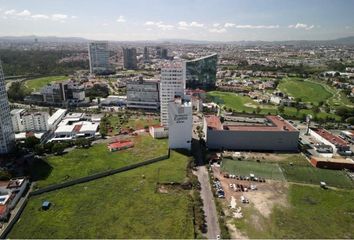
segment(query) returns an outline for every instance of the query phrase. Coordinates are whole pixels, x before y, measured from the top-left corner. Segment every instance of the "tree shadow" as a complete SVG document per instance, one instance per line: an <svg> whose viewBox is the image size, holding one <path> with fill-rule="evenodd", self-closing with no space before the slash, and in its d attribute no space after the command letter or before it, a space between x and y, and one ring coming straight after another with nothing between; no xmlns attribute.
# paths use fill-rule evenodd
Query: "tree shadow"
<svg viewBox="0 0 354 240"><path fill-rule="evenodd" d="M27 162L28 166L27 167L27 172L30 177L32 181L36 181L43 180L47 179L51 173L53 169L53 167L45 160L41 158L35 158L30 161Z"/></svg>

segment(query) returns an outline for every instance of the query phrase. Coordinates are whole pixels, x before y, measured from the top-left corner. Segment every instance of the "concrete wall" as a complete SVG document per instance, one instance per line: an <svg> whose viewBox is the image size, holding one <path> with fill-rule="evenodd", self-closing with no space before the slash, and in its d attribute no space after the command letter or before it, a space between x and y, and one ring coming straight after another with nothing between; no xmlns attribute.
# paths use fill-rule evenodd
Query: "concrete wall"
<svg viewBox="0 0 354 240"><path fill-rule="evenodd" d="M242 150L263 151L298 151L298 144L299 132L286 132L281 131L277 132L273 131L264 132L237 131L219 130L207 130L207 147L210 149Z"/></svg>

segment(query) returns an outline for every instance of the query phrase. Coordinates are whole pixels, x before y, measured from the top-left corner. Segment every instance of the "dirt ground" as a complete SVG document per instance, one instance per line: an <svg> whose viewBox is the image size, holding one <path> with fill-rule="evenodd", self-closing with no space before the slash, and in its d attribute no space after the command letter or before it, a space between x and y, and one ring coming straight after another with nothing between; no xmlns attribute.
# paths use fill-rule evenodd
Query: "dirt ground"
<svg viewBox="0 0 354 240"><path fill-rule="evenodd" d="M266 160L275 162L279 161L283 161L290 155L288 154L284 154L274 153L276 154L270 153L251 152L239 152L240 155L234 157L243 157L246 159L253 159ZM223 156L232 156L232 153L235 153L233 152L228 152Z"/></svg>
<svg viewBox="0 0 354 240"><path fill-rule="evenodd" d="M220 171L220 167L215 164L212 168L214 177L219 179L224 190L225 194L225 199L222 200L224 203L225 208L224 211L227 216L233 216L233 211L230 206L231 199L233 196L236 200L237 208L241 207L241 212L246 205L240 201L241 196L243 196L249 200L249 201L259 213L266 218L271 214L272 210L275 205L280 206L287 206L287 193L288 185L286 182L267 180L263 183L244 180L240 180L225 178ZM251 184L257 186L257 190L251 190L247 192L235 192L233 188L230 187L230 184L242 184L243 186L248 188ZM239 230L229 221L228 226L232 238L245 238ZM257 225L257 215L254 220L252 215L252 222Z"/></svg>

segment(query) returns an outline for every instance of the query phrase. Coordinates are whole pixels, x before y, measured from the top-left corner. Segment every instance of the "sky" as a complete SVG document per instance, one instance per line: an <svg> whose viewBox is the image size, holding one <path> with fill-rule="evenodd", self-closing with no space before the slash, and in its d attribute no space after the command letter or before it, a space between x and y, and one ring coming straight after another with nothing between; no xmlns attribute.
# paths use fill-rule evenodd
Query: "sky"
<svg viewBox="0 0 354 240"><path fill-rule="evenodd" d="M81 37L96 40L145 40L178 39L221 41L262 40L266 41L283 40L324 40L350 36L354 36L354 0L0 0L0 36L24 36L33 35L42 36Z"/></svg>

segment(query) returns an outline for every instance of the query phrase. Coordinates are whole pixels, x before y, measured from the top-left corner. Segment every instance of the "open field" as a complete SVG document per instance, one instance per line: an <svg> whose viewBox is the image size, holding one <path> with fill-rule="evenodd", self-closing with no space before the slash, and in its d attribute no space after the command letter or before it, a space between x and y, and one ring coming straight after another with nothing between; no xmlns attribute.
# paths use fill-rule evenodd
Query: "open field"
<svg viewBox="0 0 354 240"><path fill-rule="evenodd" d="M342 171L336 170L331 170L315 168L311 166L293 166L282 164L281 167L285 177L289 182L296 182L310 184L318 185L322 181L326 182L329 186L343 188L354 188L354 184L352 180L351 181L347 175Z"/></svg>
<svg viewBox="0 0 354 240"><path fill-rule="evenodd" d="M277 107L272 105L266 104L268 105L262 105L254 101L250 98L245 96L241 96L235 93L227 92L216 91L207 92L210 97L214 98L214 101L222 105L225 105L228 110L230 108L238 112L252 113L256 111L258 105L261 109L260 114L277 114ZM308 114L314 114L312 110L308 109L301 109L298 113L295 107L284 107L284 113L289 116L293 116L298 117L306 116ZM334 117L338 118L336 115L323 112L317 114L318 118Z"/></svg>
<svg viewBox="0 0 354 240"><path fill-rule="evenodd" d="M268 179L280 180L284 180L284 177L281 170L278 165L278 164L275 163L273 164L261 162L247 161L242 161L227 159L223 159L222 164L222 170L231 174L235 174L239 176L249 176L251 172L252 173L256 175L258 177L262 177Z"/></svg>
<svg viewBox="0 0 354 240"><path fill-rule="evenodd" d="M121 128L132 128L136 130L138 129L142 129L146 126L156 125L160 123L159 119L151 117L146 117L134 118L136 119L131 118L126 122L122 123L122 121L119 117L115 115L112 115L108 117L108 121L110 125L112 128L112 132L109 132L108 135L114 135L118 133L120 127Z"/></svg>
<svg viewBox="0 0 354 240"><path fill-rule="evenodd" d="M156 193L156 182L183 182L186 176L186 168L189 157L173 151L170 159L147 166L86 183L41 195L31 198L20 219L8 237L13 238L142 238L154 239L159 238L173 238L177 239L194 238L192 205L188 190L179 190L172 193ZM39 210L44 199L53 203L50 209L46 211Z"/></svg>
<svg viewBox="0 0 354 240"><path fill-rule="evenodd" d="M32 90L34 91L38 90L48 84L52 82L59 81L67 80L69 78L66 76L52 76L48 77L45 77L28 80L26 82L26 86Z"/></svg>
<svg viewBox="0 0 354 240"><path fill-rule="evenodd" d="M166 139L160 140L154 139L147 135L142 136L137 136L132 138L135 145L133 148L115 152L110 152L107 147L107 144L96 144L88 149L75 149L68 153L61 156L55 156L49 157L47 161L51 167L51 171L48 177L44 177L37 182L37 186L41 187L74 179L107 170L121 167L167 154L167 150L168 148ZM34 169L34 171L41 171L41 169ZM36 173L39 175L45 176L45 174ZM43 171L48 171L48 169L43 169Z"/></svg>
<svg viewBox="0 0 354 240"><path fill-rule="evenodd" d="M326 90L326 88L321 84L304 80L303 79L291 78L285 78L280 81L280 82L278 86L278 89L285 93L286 93L295 98L301 98L302 101L307 102L318 104L321 101L325 102L325 101L331 97L332 97L332 93Z"/></svg>
<svg viewBox="0 0 354 240"><path fill-rule="evenodd" d="M248 205L242 205L242 211L245 217L241 219L233 219L229 217L229 219L240 232L250 238L257 238L266 239L268 238L289 239L293 238L310 239L330 238L335 239L346 238L350 239L354 238L354 223L353 219L354 211L353 205L354 197L354 190L324 190L318 187L306 186L291 184L288 191L288 201L287 206L280 206L276 204L269 216L266 216L259 211L252 202Z"/></svg>

